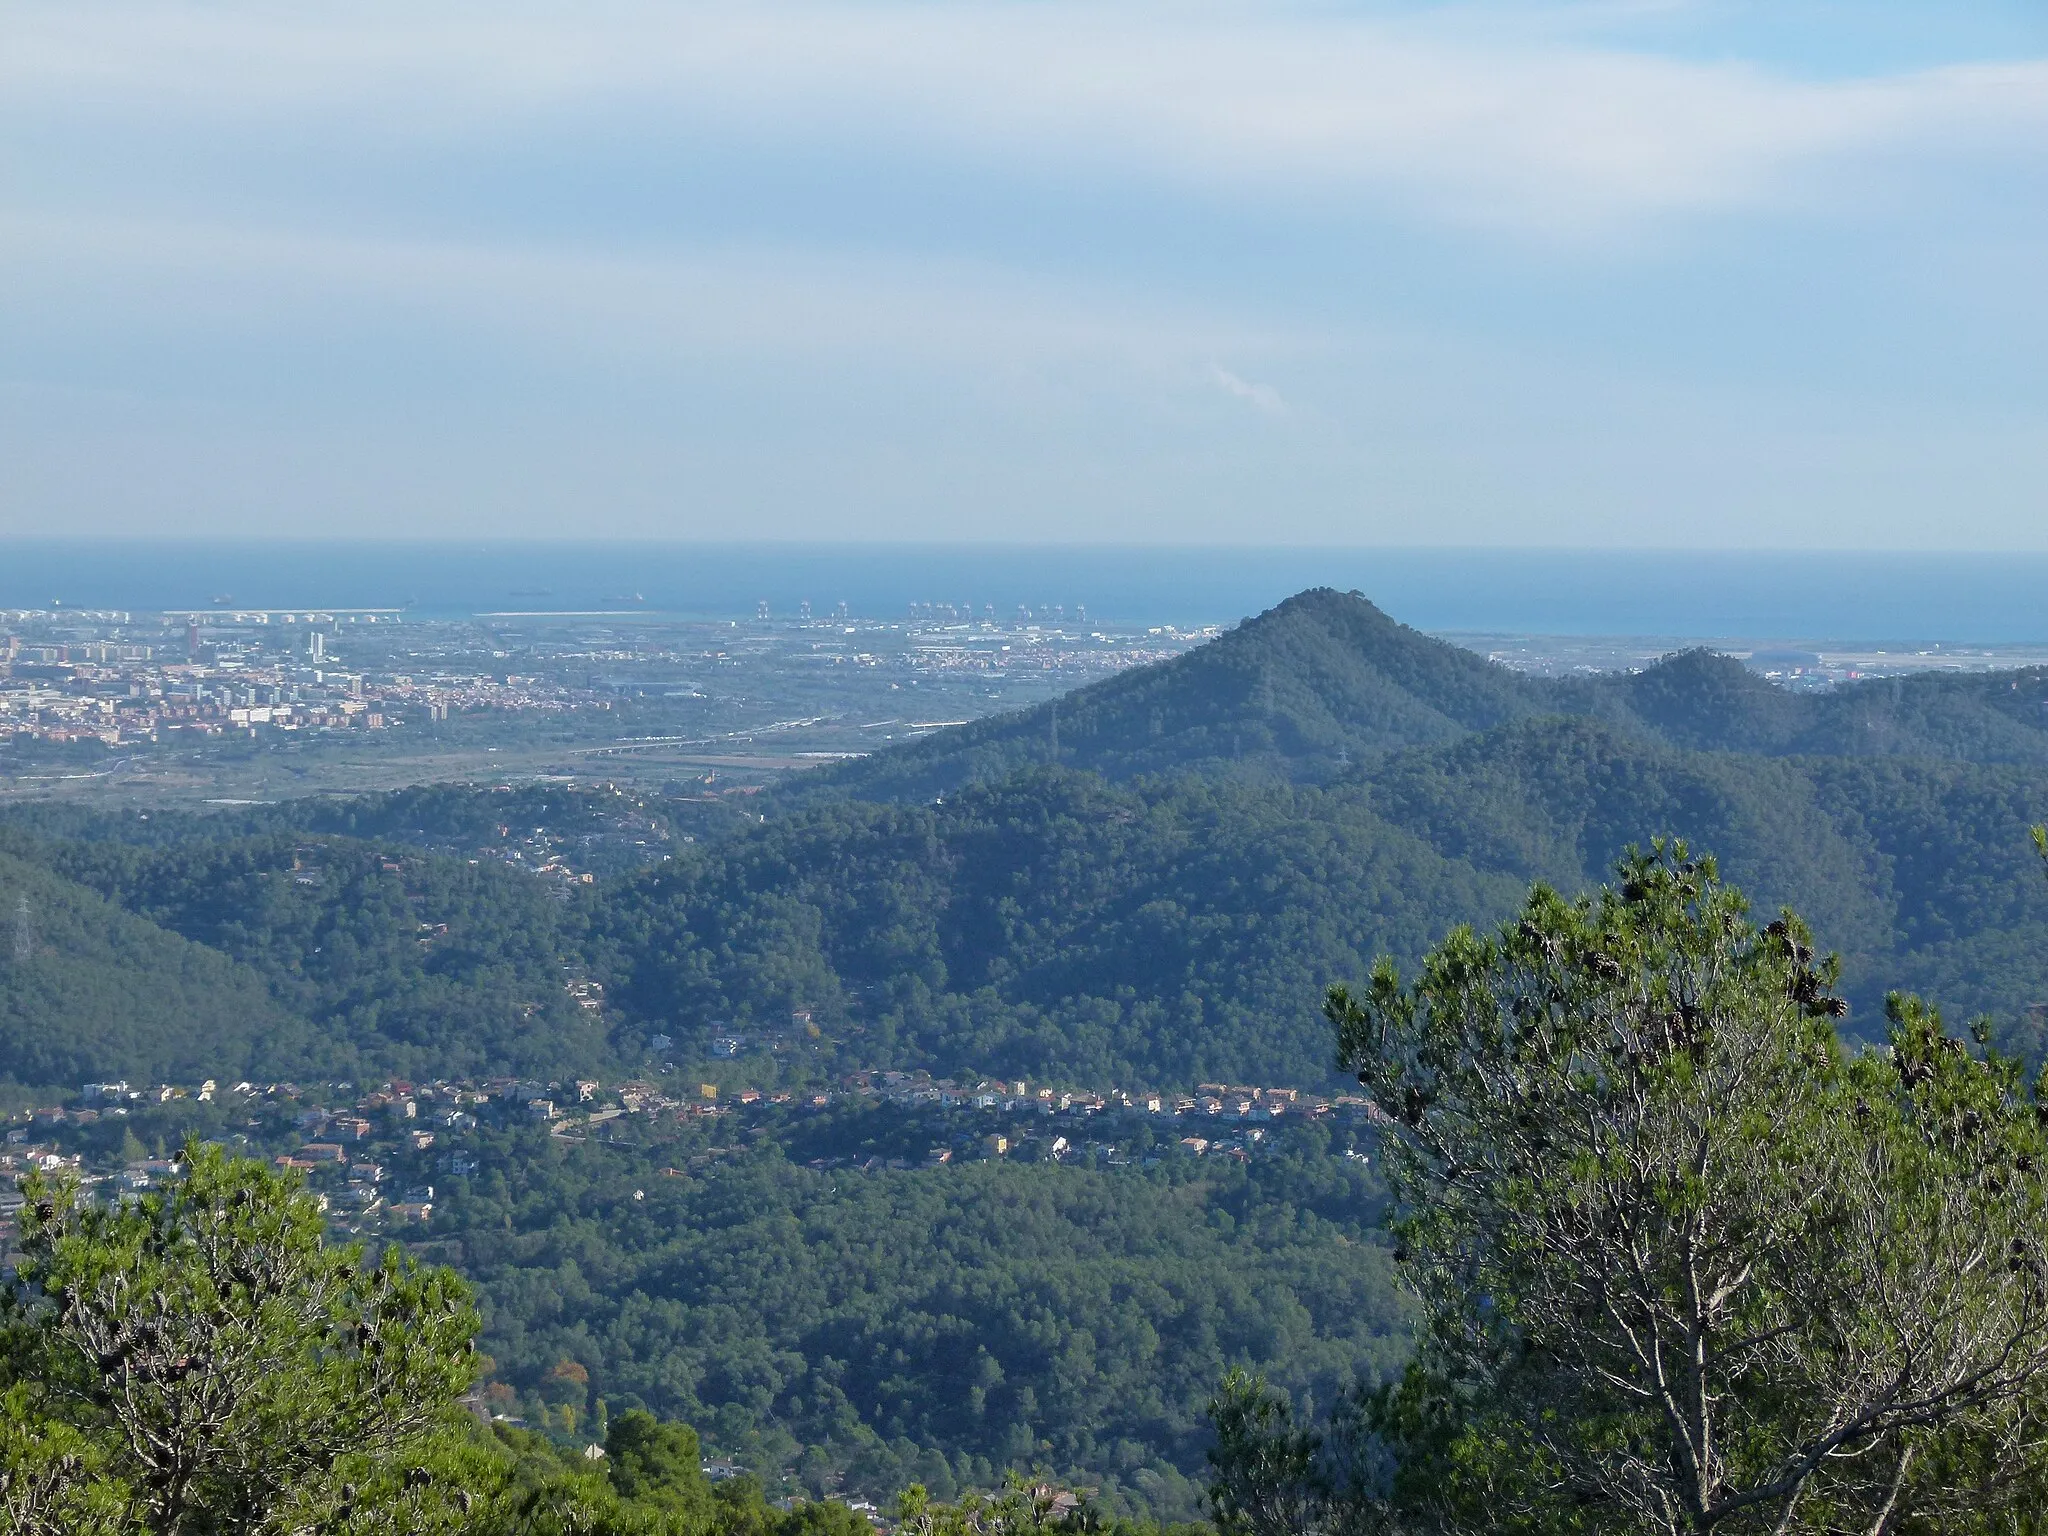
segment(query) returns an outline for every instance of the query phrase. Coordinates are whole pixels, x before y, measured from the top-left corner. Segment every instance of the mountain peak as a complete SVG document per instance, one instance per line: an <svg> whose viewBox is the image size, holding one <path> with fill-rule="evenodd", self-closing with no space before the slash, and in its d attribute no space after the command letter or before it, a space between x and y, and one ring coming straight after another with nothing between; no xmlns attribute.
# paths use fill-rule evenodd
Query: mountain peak
<svg viewBox="0 0 2048 1536"><path fill-rule="evenodd" d="M807 780L803 788L890 799L922 798L1031 764L1057 762L1114 778L1198 768L1299 780L1326 779L1362 754L1445 741L1534 712L1544 703L1540 686L1468 651L1401 624L1359 593L1315 588L1303 591L1174 660L1119 674L1035 709L981 721Z"/></svg>
<svg viewBox="0 0 2048 1536"><path fill-rule="evenodd" d="M1612 701L1619 704L1624 717L1671 743L1696 750L1780 751L1801 728L1801 700L1752 671L1736 658L1702 646L1668 654L1640 672L1604 680Z"/></svg>

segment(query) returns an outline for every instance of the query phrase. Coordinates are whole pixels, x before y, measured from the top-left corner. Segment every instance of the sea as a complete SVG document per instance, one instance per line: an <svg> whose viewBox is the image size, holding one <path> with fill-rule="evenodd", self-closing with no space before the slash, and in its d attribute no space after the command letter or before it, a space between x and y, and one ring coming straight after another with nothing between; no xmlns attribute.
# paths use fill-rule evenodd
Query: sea
<svg viewBox="0 0 2048 1536"><path fill-rule="evenodd" d="M1023 610L1105 625L1198 627L1234 623L1310 586L1359 591L1401 621L1430 632L1586 636L1740 637L1842 644L2037 644L2048 641L2048 554L1634 550L851 544L13 539L0 542L0 609L377 609L433 620L512 612L645 614L690 618L796 617L802 608L872 620L906 616L915 604L949 605L1012 620Z"/></svg>

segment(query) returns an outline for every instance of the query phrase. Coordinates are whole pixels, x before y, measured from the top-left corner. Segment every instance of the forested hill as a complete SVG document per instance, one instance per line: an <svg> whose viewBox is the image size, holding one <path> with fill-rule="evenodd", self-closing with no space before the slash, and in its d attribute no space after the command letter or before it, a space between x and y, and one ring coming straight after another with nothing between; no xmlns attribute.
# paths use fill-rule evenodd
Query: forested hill
<svg viewBox="0 0 2048 1536"><path fill-rule="evenodd" d="M524 1072L559 1078L615 1063L601 1028L564 989L579 974L578 917L524 871L353 839L249 834L238 822L209 817L153 817L145 825L132 816L53 818L72 835L54 838L0 825L0 896L7 920L0 942L0 1080L61 1085L118 1078L147 1082L353 1076L377 1072L427 1076Z"/></svg>
<svg viewBox="0 0 2048 1536"><path fill-rule="evenodd" d="M0 1077L38 1083L77 1084L115 1070L151 1080L195 1081L209 1075L231 1080L262 1064L302 1062L307 1045L305 1026L269 997L261 977L225 954L164 929L36 861L0 852L0 1055Z"/></svg>
<svg viewBox="0 0 2048 1536"><path fill-rule="evenodd" d="M12 988L0 1027L0 1073L40 1081L163 1074L202 1062L222 1073L572 1074L644 1066L655 1035L702 1054L720 1033L765 1038L807 1012L825 1035L813 1067L896 1066L1177 1087L1208 1079L1319 1082L1329 1070L1318 996L1385 953L1410 962L1449 927L1506 913L1533 879L1575 892L1601 880L1627 845L1665 834L1689 838L1766 908L1790 903L1846 958L1852 1029L1875 1021L1888 988L1919 988L1955 1013L1989 1012L2005 1038L2038 1057L2048 989L2048 884L2031 860L2026 827L2048 817L2048 743L2041 672L1885 681L1813 696L1782 692L1725 657L1685 652L1641 673L1555 683L1528 679L1400 626L1359 597L1311 591L1170 664L1126 675L1061 701L1055 766L1051 711L959 729L759 798L684 842L676 804L558 786L432 790L196 816L104 817L24 807L6 812L0 894L49 915Z"/></svg>
<svg viewBox="0 0 2048 1536"><path fill-rule="evenodd" d="M787 815L610 896L593 915L618 997L649 1017L770 1021L801 1005L879 1059L1170 1086L1211 1078L1316 1082L1329 1067L1317 1000L1329 981L1357 979L1381 952L1411 963L1449 926L1504 916L1533 879L1577 892L1600 880L1628 843L1675 833L1719 854L1725 871L1768 910L1791 903L1847 958L1853 1027L1876 1023L1888 988L1919 987L1958 1012L1990 1011L2009 1040L2031 1050L2027 1006L2048 995L2048 883L2034 863L2025 828L2048 807L2048 771L2017 766L1699 754L1641 740L1598 722L1549 717L1398 755L1320 788L1182 777L1111 786L1096 776L1042 768L915 807L842 801Z"/></svg>
<svg viewBox="0 0 2048 1536"><path fill-rule="evenodd" d="M966 782L990 781L1022 767L1052 764L1095 771L1113 779L1212 766L1272 770L1297 781L1328 777L1363 752L1442 742L1550 708L1544 685L1398 623L1357 595L1316 588L1296 596L1173 661L1125 672L1034 709L972 723L855 763L808 776L790 789L804 797L923 799Z"/></svg>
<svg viewBox="0 0 2048 1536"><path fill-rule="evenodd" d="M0 889L29 899L35 932L25 971L0 947L10 986L0 1030L0 1075L63 1084L100 1076L529 1074L545 1079L640 1068L656 1033L701 1056L718 1033L768 1038L805 1010L823 1033L812 1067L900 1066L1166 1088L1213 1080L1322 1083L1330 1065L1317 999L1331 980L1356 980L1381 952L1411 963L1449 927L1505 915L1533 879L1576 891L1598 881L1627 843L1670 832L1718 853L1727 874L1768 909L1789 902L1846 958L1852 1029L1876 1021L1887 988L1920 988L1960 1016L1988 1010L2007 1039L2037 1054L2027 1009L2048 996L2048 883L2033 860L2025 828L2048 812L2048 769L1907 758L1780 758L1676 749L1594 720L1544 716L1389 755L1318 787L1184 775L1113 784L1097 775L1041 766L919 806L843 800L776 814L709 844L679 845L667 864L561 889L515 867L352 838L256 833L203 818L160 819L148 845L120 840L131 827L77 822L62 837L8 832ZM603 1010L580 1008L571 988L585 978L603 986Z"/></svg>
<svg viewBox="0 0 2048 1536"><path fill-rule="evenodd" d="M1915 756L1983 762L2048 763L2048 671L1867 681L1821 694L1792 694L1751 673L1739 661L1700 650L1678 653L1638 673L1566 680L1531 678L1398 623L1358 593L1306 590L1180 658L1111 678L1032 710L991 718L801 779L784 792L788 803L835 798L925 800L972 782L990 782L1023 767L1056 764L1121 780L1152 773L1190 771L1316 783L1386 751L1437 744L1541 714L1598 718L1631 735L1685 748L1774 755Z"/></svg>

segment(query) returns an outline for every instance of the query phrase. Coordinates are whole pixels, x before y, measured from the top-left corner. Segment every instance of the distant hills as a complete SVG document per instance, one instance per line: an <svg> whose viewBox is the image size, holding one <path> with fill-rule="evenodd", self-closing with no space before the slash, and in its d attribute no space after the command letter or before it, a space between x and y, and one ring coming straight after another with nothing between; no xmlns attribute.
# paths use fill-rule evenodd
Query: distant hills
<svg viewBox="0 0 2048 1536"><path fill-rule="evenodd" d="M758 802L766 821L736 821L651 872L613 875L549 902L530 876L461 859L462 842L510 811L504 797L452 788L149 824L55 812L17 813L1 870L52 914L32 965L81 981L12 988L0 1021L0 1072L40 1082L209 1062L415 1073L510 1071L549 1076L638 1063L652 1034L706 1046L713 1032L767 1032L806 1011L825 1036L825 1064L912 1065L1168 1087L1209 1079L1317 1082L1329 1071L1319 992L1388 953L1410 962L1454 923L1493 921L1536 879L1573 892L1601 880L1626 844L1674 834L1710 851L1763 908L1794 905L1846 959L1852 1029L1870 1027L1889 987L1922 989L1956 1014L1988 1012L2005 1041L2039 1057L2048 999L2048 889L2025 832L2048 815L2048 673L1935 676L1791 695L1725 657L1689 651L1635 674L1555 681L1529 678L1402 626L1358 596L1313 590L1174 661L1120 675L1036 710L980 722L791 782ZM530 822L611 813L538 789L520 801ZM564 977L599 981L610 1003L600 1018L566 1000Z"/></svg>
<svg viewBox="0 0 2048 1536"><path fill-rule="evenodd" d="M821 803L781 817L611 898L644 940L620 947L619 994L645 1015L773 1020L789 1005L812 1007L835 1029L859 1029L877 1058L1168 1085L1212 1078L1309 1083L1325 1078L1329 1044L1315 1004L1329 981L1357 979L1381 952L1411 963L1451 925L1503 917L1533 879L1573 892L1598 882L1628 843L1677 834L1710 851L1766 911L1790 903L1847 957L1853 1028L1875 1025L1889 987L1921 988L1959 1013L1992 1012L2010 1041L2033 1050L2027 1006L2048 996L2048 887L2026 841L2026 824L2048 807L2048 771L1914 759L1768 758L1673 748L1592 719L1549 716L1387 755L1323 787L1182 775L1115 784L1067 769L1034 768L921 805Z"/></svg>
<svg viewBox="0 0 2048 1536"><path fill-rule="evenodd" d="M1441 742L1544 711L1548 696L1542 684L1400 624L1361 597L1324 590L1307 591L1172 661L1127 671L1027 711L993 717L803 778L790 791L806 798L926 799L968 782L988 781L1027 766L1058 764L1121 780L1144 774L1195 771L1262 772L1303 782L1331 777L1362 754Z"/></svg>
<svg viewBox="0 0 2048 1536"><path fill-rule="evenodd" d="M1399 623L1358 594L1318 589L1299 594L1181 658L1123 673L1031 710L991 718L807 777L789 791L799 798L923 799L1028 766L1057 764L1121 780L1145 774L1195 771L1324 783L1384 752L1447 742L1508 723L1549 714L1601 719L1627 734L1687 749L1778 755L1905 756L2048 765L2048 671L1870 680L1821 694L1792 694L1726 657L1697 649L1671 656L1638 673L1564 680L1529 677Z"/></svg>

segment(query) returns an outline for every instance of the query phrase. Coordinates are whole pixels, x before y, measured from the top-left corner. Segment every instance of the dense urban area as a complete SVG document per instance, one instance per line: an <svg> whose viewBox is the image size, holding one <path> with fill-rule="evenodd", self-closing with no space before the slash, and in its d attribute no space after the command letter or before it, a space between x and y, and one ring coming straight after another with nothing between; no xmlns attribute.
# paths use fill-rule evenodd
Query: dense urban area
<svg viewBox="0 0 2048 1536"><path fill-rule="evenodd" d="M467 619L421 618L393 609L203 610L157 613L62 608L0 611L0 793L185 803L257 800L489 775L604 775L655 784L716 774L727 788L762 784L782 773L867 752L993 712L1028 705L1123 669L1172 658L1216 632L1213 628L1108 627L1054 604L1002 618L929 603L898 619L759 614L745 619L693 619L647 612L482 614Z"/></svg>
<svg viewBox="0 0 2048 1536"><path fill-rule="evenodd" d="M668 701L679 716L695 705L764 703L778 692L801 697L820 685L843 692L842 708L868 693L923 687L934 700L964 688L981 700L1025 702L1129 666L1172 657L1214 630L1089 630L1084 610L1069 624L1062 612L1005 623L947 612L888 623L810 618L688 622L637 614L490 614L466 623L409 621L397 610L219 611L150 615L103 610L16 610L0 613L0 654L12 685L0 697L0 715L14 735L57 744L94 741L113 747L174 742L184 737L427 727L466 715L608 710L621 701ZM870 744L949 722L919 720L914 711L902 718L863 723ZM828 723L822 718L762 721L755 729L786 734Z"/></svg>

